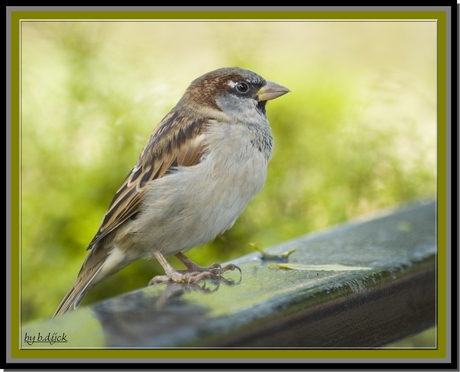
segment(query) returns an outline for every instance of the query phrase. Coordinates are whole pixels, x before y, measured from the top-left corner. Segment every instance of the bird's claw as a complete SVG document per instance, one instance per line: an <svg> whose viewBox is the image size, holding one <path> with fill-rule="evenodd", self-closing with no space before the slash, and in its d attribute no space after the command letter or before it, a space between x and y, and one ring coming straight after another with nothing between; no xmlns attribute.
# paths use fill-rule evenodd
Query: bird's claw
<svg viewBox="0 0 460 372"><path fill-rule="evenodd" d="M239 270L240 274L242 273L241 269L237 266L233 264L229 264L223 267L217 263L213 263L210 267L206 268L198 267L194 267L194 270L179 270L170 272L165 275L159 275L154 277L149 281L148 285L151 286L156 284L168 282L181 283L195 283L203 279L210 278L216 278L227 271Z"/></svg>

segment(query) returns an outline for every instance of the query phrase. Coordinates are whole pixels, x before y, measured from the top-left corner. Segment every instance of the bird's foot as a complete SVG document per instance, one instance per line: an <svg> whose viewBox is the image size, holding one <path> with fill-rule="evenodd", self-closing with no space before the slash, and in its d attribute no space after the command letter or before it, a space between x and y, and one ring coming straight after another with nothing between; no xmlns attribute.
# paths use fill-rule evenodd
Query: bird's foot
<svg viewBox="0 0 460 372"><path fill-rule="evenodd" d="M200 280L216 276L211 272L200 272L178 271L172 271L167 273L164 275L160 275L156 276L149 281L149 285L154 285L160 283L168 282L181 283L194 283Z"/></svg>
<svg viewBox="0 0 460 372"><path fill-rule="evenodd" d="M233 264L229 264L223 267L217 263L212 264L211 266L206 268L197 265L188 259L184 254L180 253L175 255L187 268L187 270L174 270L161 254L157 253L156 257L165 270L165 275L160 275L156 276L149 281L149 285L153 285L166 282L185 283L194 283L207 278L215 278L228 271L238 270L241 274L241 269L237 266Z"/></svg>

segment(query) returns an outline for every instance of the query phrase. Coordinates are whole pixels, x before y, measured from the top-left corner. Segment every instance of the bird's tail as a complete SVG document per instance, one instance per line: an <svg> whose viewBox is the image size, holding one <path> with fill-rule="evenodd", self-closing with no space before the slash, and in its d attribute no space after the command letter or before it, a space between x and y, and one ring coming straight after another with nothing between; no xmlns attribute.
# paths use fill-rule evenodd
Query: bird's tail
<svg viewBox="0 0 460 372"><path fill-rule="evenodd" d="M87 291L93 287L98 283L114 274L130 263L131 261L126 260L123 254L116 248L112 249L108 254L102 250L93 247L86 258L78 275L72 287L63 299L54 314L52 318L62 315L72 308L77 308Z"/></svg>
<svg viewBox="0 0 460 372"><path fill-rule="evenodd" d="M83 265L72 287L63 299L54 314L52 318L65 314L70 308L77 308L87 291L95 285L95 284L101 280L95 281L96 276L100 273L105 261L101 261L95 266L91 266L89 271L86 264L90 260L91 252L87 259Z"/></svg>

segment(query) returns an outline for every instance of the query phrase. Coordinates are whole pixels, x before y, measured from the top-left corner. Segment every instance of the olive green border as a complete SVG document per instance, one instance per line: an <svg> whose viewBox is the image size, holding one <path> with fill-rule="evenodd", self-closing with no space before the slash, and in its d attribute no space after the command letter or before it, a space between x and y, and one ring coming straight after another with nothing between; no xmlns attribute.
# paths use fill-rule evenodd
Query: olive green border
<svg viewBox="0 0 460 372"><path fill-rule="evenodd" d="M15 362L47 359L64 358L80 359L103 358L117 359L122 358L134 358L148 361L144 358L176 360L180 358L194 359L213 358L248 358L252 359L259 358L302 359L306 362L321 359L339 358L348 359L374 358L413 359L426 359L444 361L447 356L446 329L446 283L446 258L447 240L446 236L447 216L447 177L447 98L447 20L450 26L450 8L439 8L435 11L431 10L351 11L170 11L58 11L42 10L32 11L12 10L10 14L11 38L11 212L11 322L10 359ZM329 19L334 20L436 20L438 27L438 80L437 84L438 92L438 225L438 345L436 350L273 350L190 350L186 349L174 350L25 350L19 349L20 310L19 306L20 294L19 250L20 244L20 124L20 24L22 20L38 20L51 20L180 20L275 20L296 21Z"/></svg>

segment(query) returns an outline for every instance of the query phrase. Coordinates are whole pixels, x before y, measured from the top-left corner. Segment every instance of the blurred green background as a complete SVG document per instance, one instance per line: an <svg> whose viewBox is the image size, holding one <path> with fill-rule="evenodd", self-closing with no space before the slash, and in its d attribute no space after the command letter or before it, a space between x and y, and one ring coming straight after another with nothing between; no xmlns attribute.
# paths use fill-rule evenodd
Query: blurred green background
<svg viewBox="0 0 460 372"><path fill-rule="evenodd" d="M87 253L85 249L95 233L115 192L133 165L153 129L178 100L191 81L207 71L226 66L238 66L252 70L266 78L289 88L292 92L268 104L267 111L275 139L275 148L265 188L249 205L231 230L207 245L189 252L189 257L201 265L227 261L254 251L248 244L255 241L265 248L388 206L402 205L421 198L434 198L436 189L436 22L375 21L369 22L294 22L236 21L232 22L74 21L22 22L21 31L21 202L22 225L21 268L22 321L51 316L64 295L70 288ZM145 286L152 277L163 272L158 262L138 261L90 291L82 305ZM173 257L172 266L181 267Z"/></svg>

